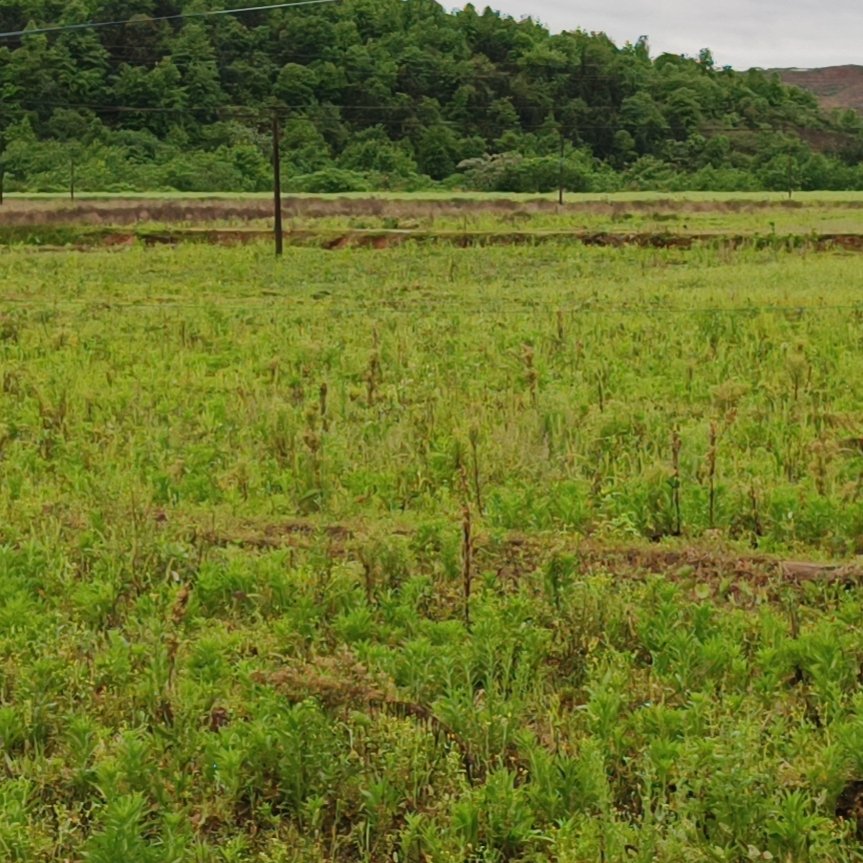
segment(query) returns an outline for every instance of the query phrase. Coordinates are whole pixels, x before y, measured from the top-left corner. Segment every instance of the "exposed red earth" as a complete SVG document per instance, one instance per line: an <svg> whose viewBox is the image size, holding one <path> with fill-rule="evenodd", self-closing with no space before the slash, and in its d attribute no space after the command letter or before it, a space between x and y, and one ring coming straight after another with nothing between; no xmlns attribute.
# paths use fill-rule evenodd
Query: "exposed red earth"
<svg viewBox="0 0 863 863"><path fill-rule="evenodd" d="M838 66L810 69L776 69L784 83L802 88L814 94L824 109L852 109L863 113L863 65L843 65Z"/></svg>

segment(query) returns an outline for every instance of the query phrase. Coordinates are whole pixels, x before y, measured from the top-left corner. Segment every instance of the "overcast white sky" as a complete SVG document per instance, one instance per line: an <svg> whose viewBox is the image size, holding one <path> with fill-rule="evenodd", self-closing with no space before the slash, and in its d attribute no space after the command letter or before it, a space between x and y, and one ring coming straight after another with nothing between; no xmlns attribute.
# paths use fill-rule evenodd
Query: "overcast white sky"
<svg viewBox="0 0 863 863"><path fill-rule="evenodd" d="M695 56L702 47L710 47L718 65L731 65L737 68L841 65L848 63L863 64L863 0L832 0L828 2L807 0L608 0L473 0L478 11L488 5L516 18L531 15L554 31L580 28L587 31L605 31L618 45L647 34L653 55L667 51Z"/></svg>

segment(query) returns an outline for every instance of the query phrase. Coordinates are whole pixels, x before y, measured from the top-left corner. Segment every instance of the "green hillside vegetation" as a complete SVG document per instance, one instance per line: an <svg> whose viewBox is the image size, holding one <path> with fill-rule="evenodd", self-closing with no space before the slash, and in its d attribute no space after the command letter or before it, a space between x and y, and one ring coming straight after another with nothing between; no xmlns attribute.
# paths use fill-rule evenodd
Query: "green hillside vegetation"
<svg viewBox="0 0 863 863"><path fill-rule="evenodd" d="M48 24L135 18L133 25L7 38L0 49L0 125L7 190L56 191L68 187L72 167L80 190L261 191L270 184L270 108L280 108L287 189L308 192L461 188L484 191L539 192L556 188L561 175L570 191L658 190L863 189L863 119L852 111L825 114L811 94L783 85L776 74L717 68L708 49L695 58L667 54L651 57L646 39L618 47L604 35L577 31L554 35L532 20L518 21L470 5L451 14L433 0L368 0L240 15L156 22L153 17L223 7L214 0L11 0L0 7L0 29L7 31Z"/></svg>

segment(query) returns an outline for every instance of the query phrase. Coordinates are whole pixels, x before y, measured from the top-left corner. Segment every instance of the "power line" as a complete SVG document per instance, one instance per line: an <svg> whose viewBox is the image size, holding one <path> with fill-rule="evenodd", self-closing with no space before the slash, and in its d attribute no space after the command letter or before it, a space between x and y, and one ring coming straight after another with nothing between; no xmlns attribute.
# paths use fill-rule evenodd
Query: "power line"
<svg viewBox="0 0 863 863"><path fill-rule="evenodd" d="M307 6L325 5L340 2L340 0L293 0L289 2L268 5L230 9L180 13L170 15L144 18L107 21L84 22L75 24L59 25L6 32L0 33L0 39L20 38L24 36L123 26L131 24L145 24L182 19L199 18L269 11Z"/></svg>
<svg viewBox="0 0 863 863"><path fill-rule="evenodd" d="M119 114L130 113L179 116L221 114L252 118L264 116L268 118L275 112L282 116L295 114L297 118L315 120L318 113L330 110L360 112L405 112L405 117L382 117L393 122L406 122L422 120L416 113L417 107L415 100L396 104L353 104L322 102L317 103L237 105L223 104L197 108L186 106L169 107L161 106L100 104L95 102L47 101L41 100L37 103L18 102L17 107L26 112L32 112L47 108L62 108L88 110L96 114ZM541 131L547 127L549 119L545 116L531 123L522 117L515 128L526 133ZM577 132L603 130L615 127L613 121L603 124L578 122ZM449 125L461 129L468 120L439 117L433 121L433 125ZM537 111L545 110L540 106Z"/></svg>

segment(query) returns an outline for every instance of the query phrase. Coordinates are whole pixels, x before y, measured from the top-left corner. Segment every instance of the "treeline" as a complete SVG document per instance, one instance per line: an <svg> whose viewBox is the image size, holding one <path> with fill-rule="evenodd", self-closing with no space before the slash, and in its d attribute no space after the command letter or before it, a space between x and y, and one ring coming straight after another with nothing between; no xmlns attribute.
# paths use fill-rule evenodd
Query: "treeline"
<svg viewBox="0 0 863 863"><path fill-rule="evenodd" d="M553 35L532 20L518 21L470 5L450 14L435 0L349 0L331 5L156 22L157 17L222 8L218 0L8 0L0 6L0 31L45 25L134 18L125 26L29 35L0 42L0 149L7 190L51 191L66 188L73 172L79 189L114 191L139 190L258 191L270 187L270 119L274 110L281 121L284 179L287 189L314 192L447 186L493 191L543 191L556 188L561 177L569 190L664 189L863 189L863 118L851 111L825 114L811 94L783 85L776 75L717 68L708 49L695 58L666 54L652 58L645 40L618 47L602 34L577 31Z"/></svg>

